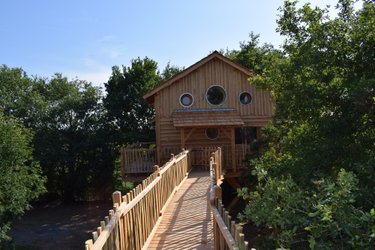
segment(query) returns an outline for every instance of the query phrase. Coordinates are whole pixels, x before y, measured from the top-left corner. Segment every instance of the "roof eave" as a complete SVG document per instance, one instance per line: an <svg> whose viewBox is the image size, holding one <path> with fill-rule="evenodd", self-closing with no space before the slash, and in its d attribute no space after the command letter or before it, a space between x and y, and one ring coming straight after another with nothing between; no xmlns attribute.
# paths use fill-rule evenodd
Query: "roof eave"
<svg viewBox="0 0 375 250"><path fill-rule="evenodd" d="M247 69L241 65L226 57L216 51L214 51L214 52L197 62L186 69L178 73L174 76L167 80L163 83L152 90L143 95L143 97L148 103L152 104L154 101L154 96L156 93L172 84L174 82L184 77L192 72L209 61L215 58L218 58L223 61L229 64L233 67L240 71L249 76L253 75L255 74L251 72Z"/></svg>

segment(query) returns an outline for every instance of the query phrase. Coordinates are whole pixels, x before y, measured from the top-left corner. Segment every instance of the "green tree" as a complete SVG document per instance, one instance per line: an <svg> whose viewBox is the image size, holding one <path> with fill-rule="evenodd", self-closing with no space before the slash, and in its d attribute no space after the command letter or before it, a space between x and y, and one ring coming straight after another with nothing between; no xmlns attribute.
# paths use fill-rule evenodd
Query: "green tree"
<svg viewBox="0 0 375 250"><path fill-rule="evenodd" d="M331 249L335 247L342 249L367 249L374 245L375 224L375 195L373 191L375 184L375 110L375 90L375 2L365 0L361 9L355 10L354 1L342 0L337 5L338 17L330 18L326 9L312 8L306 3L302 8L296 8L296 2L286 1L278 21L278 31L287 38L283 47L285 56L276 60L260 74L254 77L254 82L271 90L276 103L276 112L273 124L269 126L265 132L270 142L264 155L257 161L253 173L257 175L259 183L256 191L250 194L250 200L241 218L251 220L258 224L273 228L269 238L273 241L275 247Z"/></svg>
<svg viewBox="0 0 375 250"><path fill-rule="evenodd" d="M101 102L102 97L100 91L87 82L76 79L71 81L57 73L52 79L31 78L20 68L9 68L4 65L0 69L0 106L6 115L16 117L28 128L32 130L35 135L33 140L34 154L35 159L39 161L44 174L48 177L46 185L49 194L62 198L66 201L85 198L99 188L101 192L112 185L112 175L116 153L108 137L111 132L111 126L105 121L105 111Z"/></svg>
<svg viewBox="0 0 375 250"><path fill-rule="evenodd" d="M170 62L168 62L168 63L161 74L162 81L159 82L162 83L164 81L169 79L175 75L183 70L184 69L177 66L173 65L171 67Z"/></svg>
<svg viewBox="0 0 375 250"><path fill-rule="evenodd" d="M228 50L222 53L226 56L240 64L253 72L257 74L261 74L266 68L270 67L271 63L278 58L282 58L282 55L280 51L275 49L271 44L267 44L259 45L259 36L251 32L249 35L249 41L240 42L240 50Z"/></svg>
<svg viewBox="0 0 375 250"><path fill-rule="evenodd" d="M5 235L10 228L12 220L22 215L24 211L30 208L30 202L36 198L45 191L44 186L45 179L41 175L39 164L33 160L31 143L32 139L32 133L22 125L16 119L5 116L0 111L0 242L9 238Z"/></svg>
<svg viewBox="0 0 375 250"><path fill-rule="evenodd" d="M101 96L99 89L92 86L88 83L77 79L70 81L65 77L60 74L56 74L52 79L36 87L43 97L47 107L43 117L39 125L34 128L36 136L34 141L35 147L35 156L40 161L43 171L48 177L48 181L47 186L50 193L54 193L61 197L66 201L75 200L85 198L96 188L110 185L114 164L114 153L110 145L107 141L103 106L100 104Z"/></svg>
<svg viewBox="0 0 375 250"><path fill-rule="evenodd" d="M154 114L154 110L147 104L143 98L143 94L160 83L161 79L158 71L156 62L146 57L142 59L139 58L132 60L130 68L123 66L121 69L115 65L112 69L112 74L105 86L108 95L104 98L103 102L108 114L109 121L113 126L115 132L112 136L114 142L119 145L141 141L150 141L154 140L154 134L153 127L150 122Z"/></svg>
<svg viewBox="0 0 375 250"><path fill-rule="evenodd" d="M5 115L10 116L17 117L26 127L30 128L36 125L40 119L46 107L40 94L34 86L44 81L41 79L28 77L25 71L20 68L10 68L3 64L0 68L0 107L3 111Z"/></svg>

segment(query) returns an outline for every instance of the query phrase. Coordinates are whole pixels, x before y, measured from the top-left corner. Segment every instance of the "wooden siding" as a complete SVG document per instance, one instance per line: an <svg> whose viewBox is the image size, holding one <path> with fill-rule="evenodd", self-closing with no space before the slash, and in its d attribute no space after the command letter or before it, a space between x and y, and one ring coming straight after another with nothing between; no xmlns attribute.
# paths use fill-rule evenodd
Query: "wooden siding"
<svg viewBox="0 0 375 250"><path fill-rule="evenodd" d="M240 117L234 109L229 111L219 111L211 112L213 111L193 112L195 111L189 112L173 112L172 116L173 118L173 125L176 127L216 127L231 126L235 126L239 127L244 125L244 123Z"/></svg>
<svg viewBox="0 0 375 250"><path fill-rule="evenodd" d="M233 108L237 110L241 116L256 117L264 117L271 118L273 109L268 91L258 89L254 86L249 84L247 77L244 73L232 67L226 63L220 60L215 58L185 77L177 81L168 87L163 89L155 100L156 113L162 117L170 117L173 111L177 109L201 109L224 108ZM209 104L206 99L206 90L212 85L221 85L226 91L227 96L224 104L219 106ZM180 105L179 99L182 94L188 92L194 96L194 102L191 107L185 108ZM252 104L244 105L239 102L239 95L245 91L250 92L253 98Z"/></svg>
<svg viewBox="0 0 375 250"><path fill-rule="evenodd" d="M193 70L188 70L188 74L182 74L183 76L177 78L148 97L152 99L155 107L156 115L155 119L156 125L156 136L158 163L161 164L163 159L167 156L162 152L163 148L193 148L215 146L222 146L231 147L234 143L234 126L239 127L243 126L262 127L269 123L273 114L273 104L268 91L257 88L249 83L248 79L249 75L245 71L235 67L221 56L210 55L211 59L206 61L198 67L193 67ZM205 133L206 127L212 127L211 123L207 122L205 127L203 123L192 131L188 126L184 127L176 119L177 110L183 110L190 112L194 115L194 111L211 110L213 109L233 110L238 116L236 124L220 124L223 126L215 125L220 129L218 138L214 140L208 139ZM213 85L218 85L223 87L226 92L226 101L221 105L212 105L207 102L206 95L207 89ZM189 108L185 108L179 103L180 96L185 93L191 93L195 101ZM249 92L252 96L252 103L245 105L240 102L239 97L242 92ZM225 112L222 112L222 117L216 117L217 121L225 121L228 117ZM192 127L196 126L198 121L194 121ZM237 122L238 120L242 120L241 124Z"/></svg>
<svg viewBox="0 0 375 250"><path fill-rule="evenodd" d="M228 136L231 128L219 128L219 135L216 140L212 140L208 139L205 133L205 128L195 128L191 136L187 139L186 144L186 148L193 147L196 145L200 146L209 145L215 145L219 146L225 144L229 144L230 142ZM163 147L174 146L181 148L181 142L180 129L174 128L172 119L162 119L160 124L161 124L160 142ZM186 133L190 130L189 129L185 129Z"/></svg>

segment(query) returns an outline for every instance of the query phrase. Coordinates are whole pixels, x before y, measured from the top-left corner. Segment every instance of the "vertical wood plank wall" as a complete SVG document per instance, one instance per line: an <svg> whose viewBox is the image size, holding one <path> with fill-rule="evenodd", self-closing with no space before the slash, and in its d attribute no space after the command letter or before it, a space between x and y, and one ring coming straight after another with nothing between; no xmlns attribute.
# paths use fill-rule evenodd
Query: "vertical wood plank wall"
<svg viewBox="0 0 375 250"><path fill-rule="evenodd" d="M219 59L213 59L190 74L167 87L161 90L159 94L155 100L155 104L158 103L159 110L157 112L161 118L169 118L175 109L184 109L180 104L179 101L181 94L188 92L192 94L194 98L194 104L190 107L185 109L193 109L201 108L205 109L216 108L234 108L239 111L241 117L256 118L261 119L272 117L273 106L268 92L257 88L253 85L249 84L247 75L232 67ZM215 84L220 85L226 90L227 96L226 102L223 105L217 106L209 104L206 100L206 92L208 87ZM251 92L254 101L249 105L244 105L239 102L239 95L245 91Z"/></svg>
<svg viewBox="0 0 375 250"><path fill-rule="evenodd" d="M237 110L246 126L261 127L270 122L273 112L273 104L271 100L269 92L255 87L249 83L247 75L221 60L214 58L191 73L165 88L155 95L156 123L156 136L158 148L169 147L174 147L181 148L181 131L173 126L172 113L177 109L202 109L225 108L233 108ZM219 146L230 145L231 141L226 136L224 132L228 133L230 131L223 131L219 132L219 138L213 141L208 139L205 134L205 128L197 128L186 144L186 148L190 148L197 145L202 146L207 146L212 145ZM226 91L227 97L225 103L219 106L210 105L206 99L206 92L209 87L216 84L222 86ZM194 102L192 106L188 108L184 108L179 104L179 99L182 93L190 92L194 98ZM252 103L248 105L241 104L239 100L239 95L245 91L250 92L252 96ZM221 128L222 131L234 128ZM157 155L160 155L160 150Z"/></svg>

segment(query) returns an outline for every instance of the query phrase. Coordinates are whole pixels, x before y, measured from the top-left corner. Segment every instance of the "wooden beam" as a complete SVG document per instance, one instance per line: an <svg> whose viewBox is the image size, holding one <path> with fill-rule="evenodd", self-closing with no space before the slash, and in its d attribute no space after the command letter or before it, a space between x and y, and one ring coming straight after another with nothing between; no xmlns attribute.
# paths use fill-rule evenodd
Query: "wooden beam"
<svg viewBox="0 0 375 250"><path fill-rule="evenodd" d="M262 137L261 132L261 127L256 127L256 136L257 138L256 139L258 140Z"/></svg>
<svg viewBox="0 0 375 250"><path fill-rule="evenodd" d="M156 146L157 151L156 154L156 164L160 166L161 164L161 136L160 111L161 113L160 100L159 102L160 97L158 93L155 96L156 101L155 104L155 120Z"/></svg>
<svg viewBox="0 0 375 250"><path fill-rule="evenodd" d="M231 128L231 162L234 173L235 172L237 171L236 161L235 148L235 128L233 128L235 127Z"/></svg>
<svg viewBox="0 0 375 250"><path fill-rule="evenodd" d="M223 131L227 138L231 139L232 135L232 128L229 128L229 133L227 129L228 128L225 128L221 131Z"/></svg>
<svg viewBox="0 0 375 250"><path fill-rule="evenodd" d="M180 133L181 139L180 137L181 143L181 149L184 149L185 147L185 139L184 130L186 129L182 128L180 129Z"/></svg>
<svg viewBox="0 0 375 250"><path fill-rule="evenodd" d="M228 206L227 209L227 211L231 211L233 208L234 207L236 206L240 199L240 197L236 196L231 202Z"/></svg>
<svg viewBox="0 0 375 250"><path fill-rule="evenodd" d="M261 131L262 127L257 127L256 130L256 136L258 138L256 138L258 142L260 140L262 136L262 132ZM262 145L260 145L260 148L259 146L258 150L261 154L263 151Z"/></svg>
<svg viewBox="0 0 375 250"><path fill-rule="evenodd" d="M191 129L187 135L185 137L185 144L186 142L190 137L195 130L195 128L191 128Z"/></svg>

